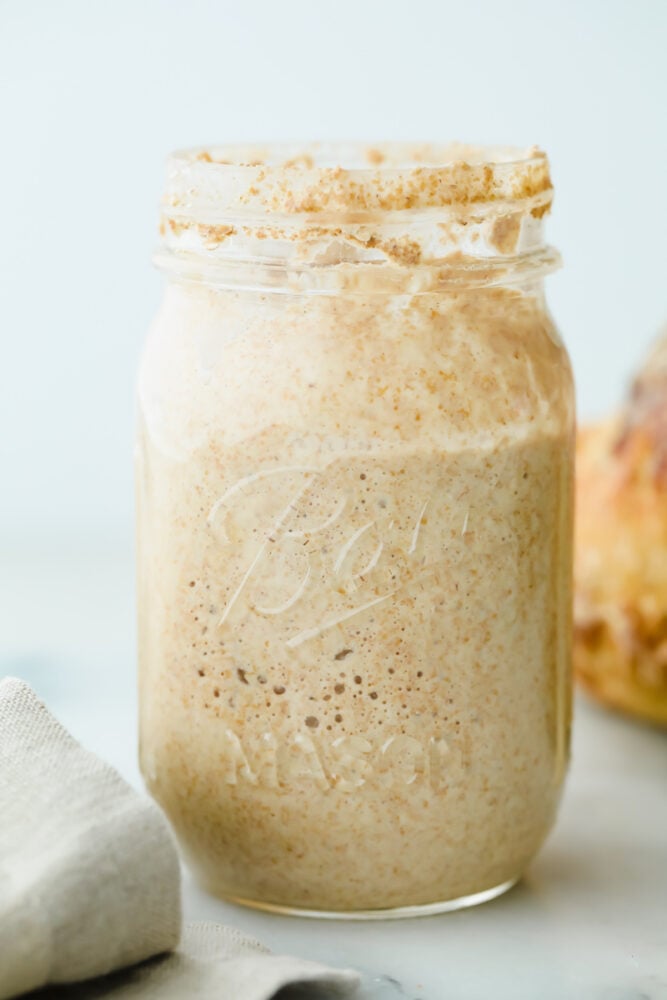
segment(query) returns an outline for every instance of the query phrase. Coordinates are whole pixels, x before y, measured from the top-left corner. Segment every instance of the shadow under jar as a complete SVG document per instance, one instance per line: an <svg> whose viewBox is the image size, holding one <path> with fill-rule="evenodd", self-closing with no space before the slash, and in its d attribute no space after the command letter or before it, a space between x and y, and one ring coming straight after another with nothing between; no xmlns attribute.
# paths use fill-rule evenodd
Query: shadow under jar
<svg viewBox="0 0 667 1000"><path fill-rule="evenodd" d="M201 884L222 897L261 907L323 915L391 916L445 910L484 901L511 886L535 854L553 823L567 762L570 715L571 516L574 407L570 364L544 301L542 280L559 258L543 241L543 220L552 198L547 159L541 152L496 147L321 146L198 149L170 158L157 261L169 282L145 350L139 378L138 504L141 766L147 785L172 822L185 856Z"/></svg>

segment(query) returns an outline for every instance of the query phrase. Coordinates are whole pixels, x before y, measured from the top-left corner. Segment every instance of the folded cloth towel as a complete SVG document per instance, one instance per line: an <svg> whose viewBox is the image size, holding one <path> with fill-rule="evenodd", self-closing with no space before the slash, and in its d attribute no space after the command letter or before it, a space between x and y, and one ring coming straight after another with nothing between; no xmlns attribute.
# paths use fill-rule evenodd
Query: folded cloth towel
<svg viewBox="0 0 667 1000"><path fill-rule="evenodd" d="M242 934L233 928L203 923L187 925L178 951L116 974L66 988L66 1000L193 1000L268 1000L284 987L293 985L295 993L280 993L281 997L308 1000L350 997L358 978L354 972L329 970L319 964L287 956L273 955L257 941ZM61 987L40 991L38 1000L64 1000Z"/></svg>
<svg viewBox="0 0 667 1000"><path fill-rule="evenodd" d="M180 869L172 834L158 806L136 792L110 766L82 748L55 719L26 683L9 677L0 682L0 1000L51 984L76 983L102 975L106 978L65 990L68 997L207 998L242 1000L269 1000L284 986L301 982L326 986L337 995L351 995L359 979L351 970L337 971L299 959L270 955L263 946L230 928L198 924L186 929L182 945L175 953L148 963L144 960L176 948L181 934ZM120 975L105 975L128 966L136 967Z"/></svg>

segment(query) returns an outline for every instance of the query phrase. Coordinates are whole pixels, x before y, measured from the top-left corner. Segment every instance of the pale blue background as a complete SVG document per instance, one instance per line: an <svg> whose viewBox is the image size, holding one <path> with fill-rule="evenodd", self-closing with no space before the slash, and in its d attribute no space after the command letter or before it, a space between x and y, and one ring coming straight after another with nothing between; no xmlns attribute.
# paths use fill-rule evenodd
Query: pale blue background
<svg viewBox="0 0 667 1000"><path fill-rule="evenodd" d="M382 0L255 0L251 3L179 0L0 0L0 328L3 334L0 373L0 549L85 544L131 550L133 381L139 347L160 292L160 279L150 266L165 154L173 147L202 142L261 137L444 138L542 144L551 155L557 195L549 236L563 251L566 267L550 281L550 301L574 358L582 416L600 413L615 402L631 369L667 314L666 275L667 181L667 3L656 0L565 0L561 2Z"/></svg>

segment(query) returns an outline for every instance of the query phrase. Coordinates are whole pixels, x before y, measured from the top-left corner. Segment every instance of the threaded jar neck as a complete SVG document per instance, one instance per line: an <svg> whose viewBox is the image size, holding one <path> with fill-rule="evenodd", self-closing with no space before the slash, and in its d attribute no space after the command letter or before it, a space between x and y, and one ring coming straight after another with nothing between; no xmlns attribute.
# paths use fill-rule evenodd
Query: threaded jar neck
<svg viewBox="0 0 667 1000"><path fill-rule="evenodd" d="M207 282L317 291L340 289L421 291L447 284L493 284L546 274L558 266L558 254L544 243L544 218L550 209L553 193L546 154L537 149L452 145L381 144L371 147L350 143L199 148L175 153L169 158L160 225L162 244L155 261L168 271Z"/></svg>

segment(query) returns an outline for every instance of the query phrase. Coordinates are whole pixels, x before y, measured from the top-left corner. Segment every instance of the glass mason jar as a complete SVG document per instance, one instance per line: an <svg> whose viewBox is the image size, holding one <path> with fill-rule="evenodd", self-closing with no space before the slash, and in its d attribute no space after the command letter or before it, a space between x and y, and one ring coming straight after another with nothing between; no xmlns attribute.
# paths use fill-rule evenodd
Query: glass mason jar
<svg viewBox="0 0 667 1000"><path fill-rule="evenodd" d="M144 354L139 380L138 509L141 765L148 787L170 818L186 858L202 884L220 896L260 907L321 914L391 915L444 910L483 901L505 890L520 876L552 825L567 762L570 715L572 472L574 409L570 364L543 299L543 276L559 264L557 253L543 244L543 219L553 197L547 160L537 149L320 146L304 148L225 148L178 153L170 159L157 262L169 281Z"/></svg>

